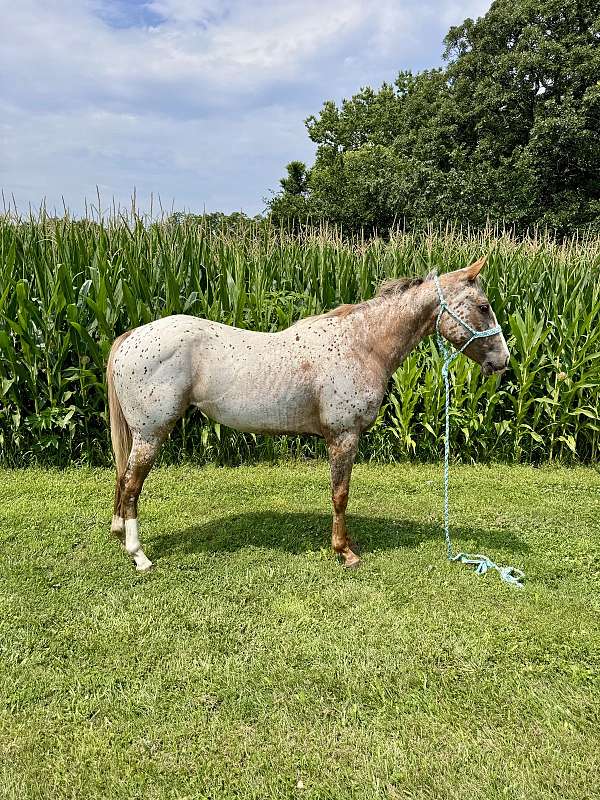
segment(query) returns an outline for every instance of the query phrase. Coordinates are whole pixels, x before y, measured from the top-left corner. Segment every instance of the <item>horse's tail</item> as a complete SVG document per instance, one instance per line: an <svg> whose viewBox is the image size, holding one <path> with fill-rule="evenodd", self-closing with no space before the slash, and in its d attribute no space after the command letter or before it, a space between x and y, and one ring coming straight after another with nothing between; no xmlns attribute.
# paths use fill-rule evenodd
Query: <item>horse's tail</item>
<svg viewBox="0 0 600 800"><path fill-rule="evenodd" d="M133 331L127 331L118 337L113 344L110 351L107 366L107 383L111 438L116 464L118 478L124 474L132 444L132 437L130 428L124 416L121 405L115 389L113 371L113 365L114 357L121 344Z"/></svg>

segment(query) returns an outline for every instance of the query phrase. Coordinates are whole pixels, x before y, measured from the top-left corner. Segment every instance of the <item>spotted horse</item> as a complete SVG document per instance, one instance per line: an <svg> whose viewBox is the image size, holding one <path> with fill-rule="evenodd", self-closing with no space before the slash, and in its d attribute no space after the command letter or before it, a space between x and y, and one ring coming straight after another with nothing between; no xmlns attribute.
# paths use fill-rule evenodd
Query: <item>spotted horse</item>
<svg viewBox="0 0 600 800"><path fill-rule="evenodd" d="M360 563L347 530L345 518L351 473L360 435L374 423L391 376L420 341L434 333L441 304L433 273L424 278L402 278L385 281L374 298L353 305L348 304L298 322L277 333L254 332L187 315L165 317L122 334L114 342L108 359L107 378L111 433L117 471L112 532L119 537L140 573L153 566L141 547L138 529L138 500L144 482L168 433L190 405L197 407L210 418L238 430L257 433L312 434L324 437L329 453L333 509L332 548L349 568ZM475 331L493 328L498 323L477 277L485 263L484 257L469 266L441 275L438 280L449 308ZM510 355L502 332L487 338L473 339L464 353L480 364L485 375L504 372ZM454 315L442 314L438 332L459 350L471 335Z"/></svg>

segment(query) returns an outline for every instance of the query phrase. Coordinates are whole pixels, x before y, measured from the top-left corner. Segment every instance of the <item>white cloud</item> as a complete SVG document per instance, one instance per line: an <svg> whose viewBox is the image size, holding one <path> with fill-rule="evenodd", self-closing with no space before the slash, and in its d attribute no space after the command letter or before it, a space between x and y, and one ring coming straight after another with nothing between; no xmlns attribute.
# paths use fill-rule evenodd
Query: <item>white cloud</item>
<svg viewBox="0 0 600 800"><path fill-rule="evenodd" d="M94 194L97 183L125 202L135 184L143 195L153 191L175 198L178 205L256 211L290 159L312 157L302 120L329 97L339 99L365 85L393 79L400 68L431 66L440 62L441 40L449 25L485 11L483 0L440 0L426 4L381 0L376 6L360 0L290 0L286 3L203 0L88 0L84 2L21 0L17 5L0 0L3 23L3 47L0 53L4 100L0 129L4 157L0 166L0 186L23 204L39 202L43 195L56 204L64 194L75 210L81 210L84 195Z"/></svg>
<svg viewBox="0 0 600 800"><path fill-rule="evenodd" d="M50 207L62 207L62 196L76 213L80 208L84 197L95 199L98 184L106 207L115 198L118 205L127 206L134 188L140 203L145 206L151 194L160 195L165 205L180 208L232 211L244 207L252 213L263 210L263 198L293 154L309 159L311 147L306 140L297 142L297 124L284 107L272 106L241 113L233 120L223 118L178 120L152 113L138 115L108 111L76 110L66 113L49 112L38 117L35 125L30 125L26 114L0 106L0 116L13 118L15 124L3 126L4 152L3 172L14 177L10 186L4 185L5 192L14 194L20 206L36 205L45 197ZM44 132L43 141L39 135L40 122Z"/></svg>

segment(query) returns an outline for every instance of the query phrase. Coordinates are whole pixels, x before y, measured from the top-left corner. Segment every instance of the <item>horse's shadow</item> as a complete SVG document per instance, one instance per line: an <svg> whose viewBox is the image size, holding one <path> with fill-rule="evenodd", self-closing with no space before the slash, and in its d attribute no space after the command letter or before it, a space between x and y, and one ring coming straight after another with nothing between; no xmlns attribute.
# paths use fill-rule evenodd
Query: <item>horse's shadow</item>
<svg viewBox="0 0 600 800"><path fill-rule="evenodd" d="M155 558L172 554L233 552L247 546L278 549L293 553L316 551L329 546L331 522L331 515L323 513L287 513L272 511L237 513L177 531L149 536ZM362 553L389 549L418 547L424 541L437 540L443 543L443 533L439 524L427 524L409 520L348 515L349 533ZM479 552L491 549L507 548L515 552L523 553L528 551L528 545L514 533L504 530L493 530L476 527L456 526L453 531L455 549L467 549L471 552Z"/></svg>

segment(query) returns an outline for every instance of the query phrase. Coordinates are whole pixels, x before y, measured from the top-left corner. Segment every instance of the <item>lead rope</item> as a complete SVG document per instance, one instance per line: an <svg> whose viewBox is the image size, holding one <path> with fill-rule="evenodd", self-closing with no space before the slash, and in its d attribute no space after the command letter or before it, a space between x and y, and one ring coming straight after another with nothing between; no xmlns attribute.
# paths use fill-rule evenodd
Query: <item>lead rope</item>
<svg viewBox="0 0 600 800"><path fill-rule="evenodd" d="M493 569L498 572L502 580L519 588L523 587L524 572L512 566L501 567L484 555L478 554L472 555L464 553L453 554L449 522L449 465L450 443L450 390L449 369L450 365L468 346L474 339L485 338L501 333L501 329L499 325L483 331L476 331L472 327L447 305L437 275L433 275L438 294L440 306L436 321L436 333L438 346L443 355L444 359L441 371L445 386L445 431L444 454L444 530L448 560L475 567L474 572L480 576L486 574L488 570ZM440 331L440 321L444 312L448 313L468 331L470 336L467 341L460 349L453 352L447 344Z"/></svg>

